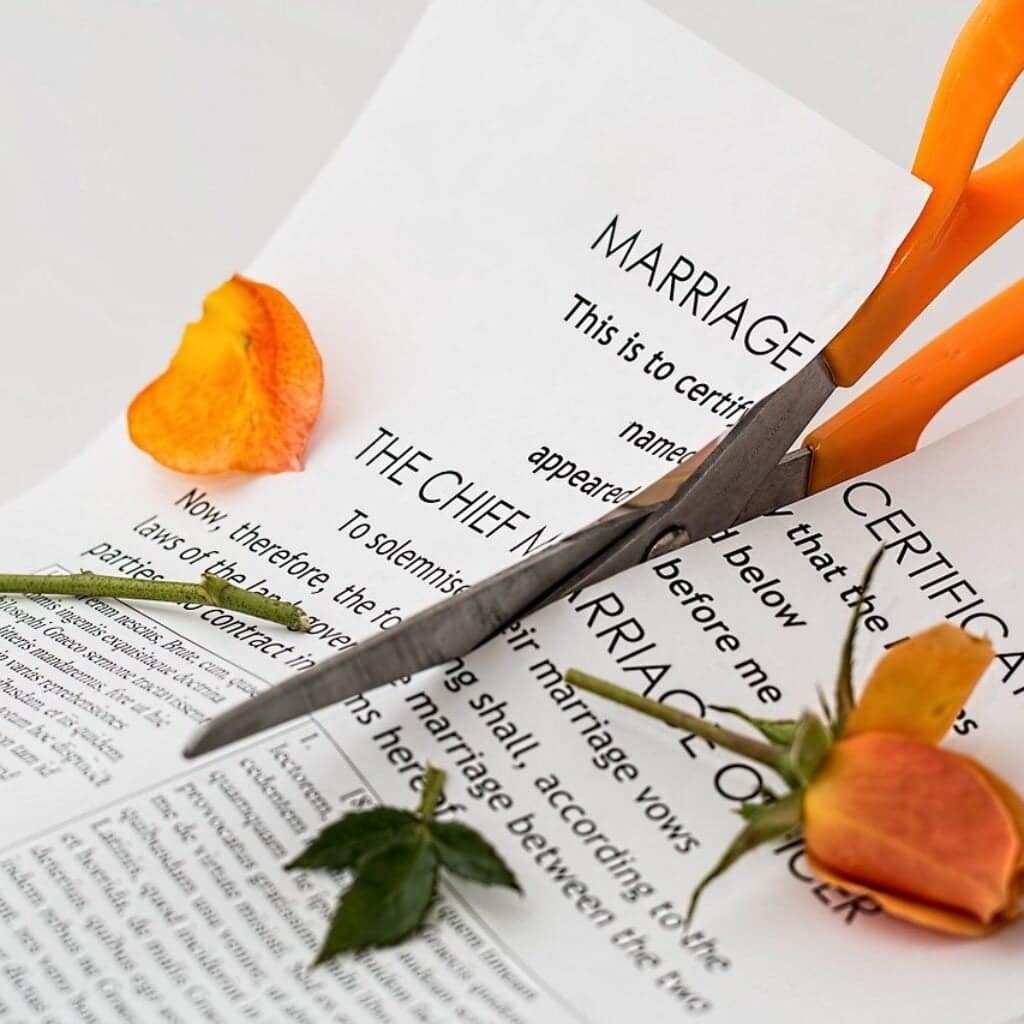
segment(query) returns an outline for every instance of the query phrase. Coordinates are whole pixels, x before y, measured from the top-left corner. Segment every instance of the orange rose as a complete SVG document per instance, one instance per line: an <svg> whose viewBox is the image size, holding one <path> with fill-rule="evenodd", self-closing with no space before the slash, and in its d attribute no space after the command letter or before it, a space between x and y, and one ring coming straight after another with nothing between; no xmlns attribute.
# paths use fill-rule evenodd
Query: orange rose
<svg viewBox="0 0 1024 1024"><path fill-rule="evenodd" d="M236 275L207 296L200 321L187 325L179 348L165 372L136 396L128 411L129 433L135 444L167 467L186 473L211 474L235 470L257 473L300 469L308 436L319 413L323 387L322 361L301 315L278 289Z"/></svg>
<svg viewBox="0 0 1024 1024"><path fill-rule="evenodd" d="M802 829L809 866L820 877L851 892L871 895L892 916L948 933L971 936L989 934L1020 914L1019 902L1024 891L1024 802L1005 781L971 758L937 747L994 657L992 645L944 622L891 648L877 665L858 704L852 688L852 646L860 609L859 601L843 650L833 707L822 697L822 713L805 712L798 720L761 720L735 708L711 708L737 716L760 733L759 740L573 669L565 673L566 682L621 703L767 766L781 777L788 790L780 796L767 790L739 809L746 823L691 895L691 916L705 887L756 846ZM860 590L866 595L879 555L870 564Z"/></svg>
<svg viewBox="0 0 1024 1024"><path fill-rule="evenodd" d="M850 891L870 894L889 914L936 929L963 935L985 935L1018 915L1024 868L1024 804L1008 784L970 758L936 747L993 657L991 645L945 623L920 634L890 650L879 663L840 737L803 794L803 829L809 865L821 877Z"/></svg>

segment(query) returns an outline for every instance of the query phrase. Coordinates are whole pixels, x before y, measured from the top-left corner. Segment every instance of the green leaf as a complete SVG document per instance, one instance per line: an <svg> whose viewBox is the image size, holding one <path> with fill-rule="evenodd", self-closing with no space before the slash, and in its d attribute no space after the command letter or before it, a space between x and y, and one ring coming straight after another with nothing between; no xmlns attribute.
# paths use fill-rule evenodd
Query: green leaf
<svg viewBox="0 0 1024 1024"><path fill-rule="evenodd" d="M497 852L476 831L459 823L443 823L432 820L443 793L445 772L429 765L423 782L419 813L390 807L380 807L345 815L340 821L324 829L287 867L292 868L352 869L352 882L340 899L314 966L345 952L398 944L418 931L435 896L439 871L442 865L451 872L479 882L504 885L520 891L516 878Z"/></svg>
<svg viewBox="0 0 1024 1024"><path fill-rule="evenodd" d="M415 932L423 922L435 893L438 863L437 849L425 835L411 840L401 840L360 861L352 884L342 897L315 963L320 964L343 952L396 944Z"/></svg>
<svg viewBox="0 0 1024 1024"><path fill-rule="evenodd" d="M789 760L794 775L799 785L806 786L813 779L830 750L832 743L830 732L820 718L809 712L805 712L798 721L789 750Z"/></svg>
<svg viewBox="0 0 1024 1024"><path fill-rule="evenodd" d="M743 812L747 822L714 867L700 882L693 892L687 912L687 926L692 919L700 897L707 886L726 871L742 856L762 844L786 833L799 826L802 816L802 792L792 792L775 802Z"/></svg>
<svg viewBox="0 0 1024 1024"><path fill-rule="evenodd" d="M836 734L841 735L846 719L855 704L852 681L853 671L853 647L862 605L884 551L881 547L869 562L861 582L858 597L853 609L850 622L841 653L840 664L836 687L835 728Z"/></svg>
<svg viewBox="0 0 1024 1024"><path fill-rule="evenodd" d="M417 816L410 811L387 807L378 807L365 811L351 812L323 830L302 852L287 865L287 869L343 869L353 867L364 857L400 840L409 840L415 837L418 826Z"/></svg>
<svg viewBox="0 0 1024 1024"><path fill-rule="evenodd" d="M458 822L445 823L435 821L430 823L429 830L435 844L440 861L444 868L461 877L486 884L507 886L518 892L522 891L517 879L495 848L473 829Z"/></svg>
<svg viewBox="0 0 1024 1024"><path fill-rule="evenodd" d="M796 720L773 720L757 718L738 708L726 706L709 705L710 709L720 713L729 714L740 718L756 729L763 736L771 742L788 746L792 740L792 736L797 724Z"/></svg>

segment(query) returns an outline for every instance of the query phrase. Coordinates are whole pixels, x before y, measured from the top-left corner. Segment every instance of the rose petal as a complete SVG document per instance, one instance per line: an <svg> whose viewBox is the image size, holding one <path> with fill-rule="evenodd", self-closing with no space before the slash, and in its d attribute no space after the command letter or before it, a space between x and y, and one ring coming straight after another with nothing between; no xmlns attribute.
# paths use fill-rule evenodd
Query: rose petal
<svg viewBox="0 0 1024 1024"><path fill-rule="evenodd" d="M307 439L319 412L323 385L321 358L299 313L280 291L237 275L206 297L202 319L187 326L179 348L166 371L135 398L128 411L129 432L135 444L172 469L195 474L210 474L228 471L267 472L300 469Z"/></svg>
<svg viewBox="0 0 1024 1024"><path fill-rule="evenodd" d="M964 757L975 769L983 775L1001 799L1012 818L1017 829L1021 842L1021 854L1018 860L1017 869L1012 885L1011 901L1014 907L1018 907L1024 894L1024 801L1006 781L985 766L965 756Z"/></svg>
<svg viewBox="0 0 1024 1024"><path fill-rule="evenodd" d="M855 895L866 895L872 897L884 911L892 916L936 931L967 937L981 937L992 934L1007 924L1017 914L998 915L990 922L984 923L970 916L930 904L916 901L848 878L833 871L809 854L805 854L806 862L813 873L822 880Z"/></svg>
<svg viewBox="0 0 1024 1024"><path fill-rule="evenodd" d="M938 743L948 730L995 655L988 639L976 638L947 622L916 635L890 649L877 664L856 706L847 719L844 735L872 732L897 733L924 743Z"/></svg>
<svg viewBox="0 0 1024 1024"><path fill-rule="evenodd" d="M837 743L820 773L804 793L804 832L808 851L827 868L844 877L895 896L965 914L986 923L1012 910L1016 900L1016 883L1021 857L1021 835L1013 815L985 775L957 754L899 736L869 732Z"/></svg>

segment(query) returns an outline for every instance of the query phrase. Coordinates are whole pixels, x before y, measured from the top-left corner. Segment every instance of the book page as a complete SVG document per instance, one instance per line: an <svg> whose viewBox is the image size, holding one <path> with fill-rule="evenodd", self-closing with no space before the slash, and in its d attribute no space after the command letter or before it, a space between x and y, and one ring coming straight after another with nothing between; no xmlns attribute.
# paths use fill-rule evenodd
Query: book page
<svg viewBox="0 0 1024 1024"><path fill-rule="evenodd" d="M324 355L328 393L305 473L266 478L190 479L164 470L132 448L118 423L62 473L0 513L4 565L12 571L91 571L188 580L212 571L244 587L301 601L314 620L310 634L291 633L221 609L165 608L100 599L0 598L0 1008L9 1020L594 1020L642 998L655 1015L705 1012L706 993L651 995L643 958L607 942L624 904L646 910L643 886L567 880L554 896L524 868L529 897L449 886L424 937L400 950L348 958L307 971L338 892L335 880L285 872L280 865L339 812L381 799L411 802L427 756L452 772L446 815L467 815L521 862L508 820L546 810L532 780L544 763L566 779L595 762L599 782L625 777L614 759L552 742L567 726L542 689L523 688L518 657L473 691L475 668L454 664L190 765L179 754L187 735L209 717L331 654L347 649L613 507L706 443L819 351L868 293L922 206L925 187L659 15L637 2L486 5L443 0L430 10L354 132L248 272L285 290L306 317ZM493 710L455 725L429 702L460 691L492 698ZM624 862L662 849L641 835Z"/></svg>

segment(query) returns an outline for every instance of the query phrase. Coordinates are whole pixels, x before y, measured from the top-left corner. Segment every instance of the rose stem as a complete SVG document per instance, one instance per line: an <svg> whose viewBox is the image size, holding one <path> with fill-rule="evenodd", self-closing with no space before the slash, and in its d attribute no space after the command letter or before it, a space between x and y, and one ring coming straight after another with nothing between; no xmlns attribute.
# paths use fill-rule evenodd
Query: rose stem
<svg viewBox="0 0 1024 1024"><path fill-rule="evenodd" d="M419 815L426 823L433 819L437 804L441 797L446 779L446 772L428 763L424 777L418 811Z"/></svg>
<svg viewBox="0 0 1024 1024"><path fill-rule="evenodd" d="M641 712L657 719L672 727L695 734L745 757L765 764L784 775L786 770L782 750L770 744L751 738L668 705L651 700L633 691L575 669L569 669L564 678L567 683Z"/></svg>
<svg viewBox="0 0 1024 1024"><path fill-rule="evenodd" d="M186 604L208 605L236 611L303 631L308 629L309 621L305 612L297 605L236 587L223 578L208 573L203 575L201 583L188 583L163 580L137 579L97 574L86 571L75 574L48 575L42 574L0 574L0 593L67 595L83 597L106 597L147 600Z"/></svg>

